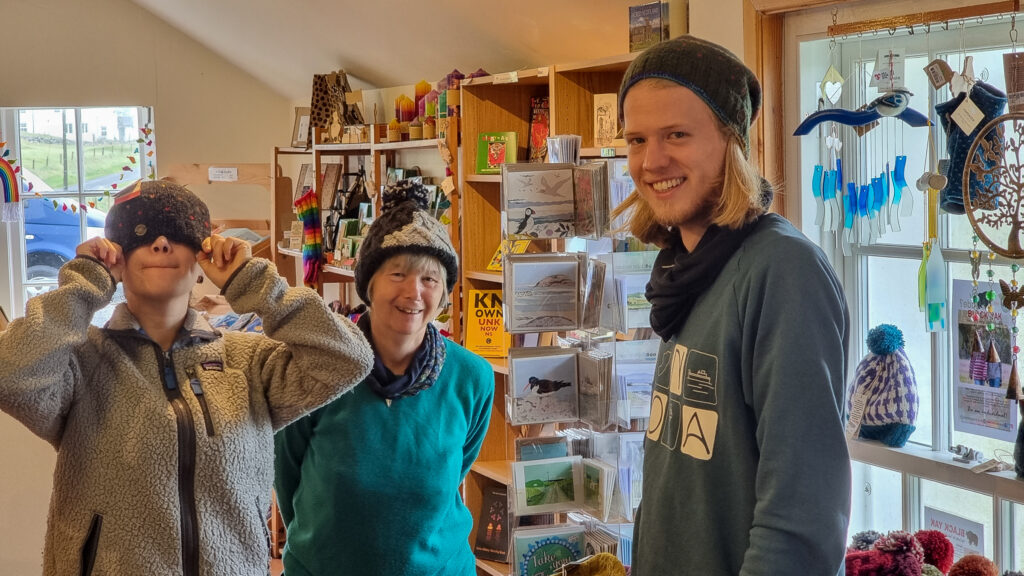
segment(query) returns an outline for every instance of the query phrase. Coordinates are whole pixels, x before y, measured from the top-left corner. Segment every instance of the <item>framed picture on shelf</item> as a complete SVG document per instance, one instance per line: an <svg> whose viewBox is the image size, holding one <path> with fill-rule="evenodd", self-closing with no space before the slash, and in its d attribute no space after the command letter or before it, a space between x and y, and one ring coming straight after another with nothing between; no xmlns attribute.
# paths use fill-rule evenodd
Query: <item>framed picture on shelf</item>
<svg viewBox="0 0 1024 576"><path fill-rule="evenodd" d="M513 482L515 494L514 502L516 515L520 516L553 512L564 512L581 508L584 502L582 457L577 456L520 462L513 462Z"/></svg>
<svg viewBox="0 0 1024 576"><path fill-rule="evenodd" d="M573 330L579 327L580 258L573 254L531 255L509 255L506 262L505 305L505 320L509 334Z"/></svg>
<svg viewBox="0 0 1024 576"><path fill-rule="evenodd" d="M572 164L507 164L501 167L502 181L501 187L505 217L505 233L510 239L553 238L571 237L575 235L574 177Z"/></svg>
<svg viewBox="0 0 1024 576"><path fill-rule="evenodd" d="M310 131L309 126L311 111L310 107L295 107L295 113L291 143L292 147L306 148L309 147L308 136Z"/></svg>
<svg viewBox="0 0 1024 576"><path fill-rule="evenodd" d="M513 425L519 425L577 420L579 415L577 375L577 350L555 347L538 347L534 348L514 348L509 351L509 419Z"/></svg>

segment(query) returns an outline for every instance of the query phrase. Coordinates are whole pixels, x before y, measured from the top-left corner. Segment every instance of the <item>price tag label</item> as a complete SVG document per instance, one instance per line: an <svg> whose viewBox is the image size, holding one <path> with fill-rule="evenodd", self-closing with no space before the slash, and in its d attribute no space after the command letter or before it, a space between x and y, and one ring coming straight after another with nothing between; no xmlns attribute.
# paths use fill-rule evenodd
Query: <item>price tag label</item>
<svg viewBox="0 0 1024 576"><path fill-rule="evenodd" d="M952 114L952 119L960 128L966 134L971 134L978 125L984 118L984 114L972 100L968 95Z"/></svg>
<svg viewBox="0 0 1024 576"><path fill-rule="evenodd" d="M211 182L236 182L238 179L238 169L235 167L210 167L208 170L208 180Z"/></svg>
<svg viewBox="0 0 1024 576"><path fill-rule="evenodd" d="M854 439L858 437L863 417L866 404L866 393L860 392L853 399L849 420L846 427L846 436L848 440Z"/></svg>
<svg viewBox="0 0 1024 576"><path fill-rule="evenodd" d="M453 183L453 178L450 176L444 179L441 185L442 190L447 194L450 194L455 188L454 181Z"/></svg>
<svg viewBox="0 0 1024 576"><path fill-rule="evenodd" d="M493 84L518 83L518 74L517 70L512 72L507 72L493 75Z"/></svg>
<svg viewBox="0 0 1024 576"><path fill-rule="evenodd" d="M600 156L605 158L616 157L616 149L613 147L604 147L600 149Z"/></svg>

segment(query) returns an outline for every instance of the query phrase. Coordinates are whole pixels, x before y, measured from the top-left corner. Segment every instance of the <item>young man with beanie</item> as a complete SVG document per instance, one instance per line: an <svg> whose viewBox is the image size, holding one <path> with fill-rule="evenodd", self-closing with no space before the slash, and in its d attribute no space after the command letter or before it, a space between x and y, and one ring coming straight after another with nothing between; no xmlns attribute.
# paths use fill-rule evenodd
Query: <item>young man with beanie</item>
<svg viewBox="0 0 1024 576"><path fill-rule="evenodd" d="M104 238L94 238L78 246L76 258L61 267L58 288L29 300L24 317L16 320L0 336L0 407L57 449L42 574L170 574L208 576L267 574L269 564L268 519L273 475L273 432L352 387L369 371L373 358L368 344L353 324L332 314L313 290L289 287L267 260L251 257L248 243L211 234L207 205L183 187L164 181L146 181L127 188L107 215ZM200 272L221 290L235 311L260 315L265 335L217 331L187 303ZM119 281L123 285L126 302L117 306L110 321L102 329L89 325L95 312L109 303Z"/></svg>
<svg viewBox="0 0 1024 576"><path fill-rule="evenodd" d="M459 274L458 258L445 227L426 211L428 194L422 185L405 180L385 191L381 216L372 224L361 247L355 271L356 292L370 309L357 320L375 352L373 370L356 389L282 430L276 437L276 489L288 536L283 557L287 576L328 576L332 575L475 576L475 559L468 540L474 519L462 500L459 487L476 458L488 427L495 386L492 367L483 359L442 336L431 322L444 307Z"/></svg>
<svg viewBox="0 0 1024 576"><path fill-rule="evenodd" d="M642 502L634 525L633 576L692 575L836 575L842 566L850 502L850 465L842 421L849 326L843 290L822 252L781 216L767 213L773 192L748 159L750 126L760 107L760 86L752 72L724 48L688 35L656 45L638 56L628 68L618 94L628 152L628 164L636 189L618 211L628 213L631 234L661 247L647 291L653 329L663 340L658 358L645 451Z"/></svg>

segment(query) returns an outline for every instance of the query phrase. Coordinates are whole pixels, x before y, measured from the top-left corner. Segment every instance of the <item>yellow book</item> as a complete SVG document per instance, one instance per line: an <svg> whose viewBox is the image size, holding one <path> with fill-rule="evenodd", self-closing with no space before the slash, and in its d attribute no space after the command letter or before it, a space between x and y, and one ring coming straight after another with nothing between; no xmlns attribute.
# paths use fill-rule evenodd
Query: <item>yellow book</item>
<svg viewBox="0 0 1024 576"><path fill-rule="evenodd" d="M503 271L503 259L505 254L521 254L525 253L529 246L531 240L511 240L513 241L504 240L499 245L486 269L490 271Z"/></svg>
<svg viewBox="0 0 1024 576"><path fill-rule="evenodd" d="M468 295L466 313L466 348L484 357L503 357L507 356L511 338L504 328L502 300L502 290L469 290Z"/></svg>

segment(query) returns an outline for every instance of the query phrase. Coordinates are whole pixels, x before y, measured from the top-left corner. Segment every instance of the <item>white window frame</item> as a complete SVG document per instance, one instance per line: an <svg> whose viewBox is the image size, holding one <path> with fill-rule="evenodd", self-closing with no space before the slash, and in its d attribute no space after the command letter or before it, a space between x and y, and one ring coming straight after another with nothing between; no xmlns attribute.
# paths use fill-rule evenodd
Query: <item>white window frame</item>
<svg viewBox="0 0 1024 576"><path fill-rule="evenodd" d="M993 560L1005 567L1024 564L1024 558L1014 558L1014 535L1017 523L1024 521L1012 512L1012 503L1024 504L1024 482L1017 480L1013 471L977 474L970 471L968 465L953 462L947 448L952 437L951 376L949 372L950 331L931 334L932 373L939 381L932 389L932 429L931 448L910 444L903 448L889 448L877 443L855 440L848 442L852 460L896 471L902 475L902 509L903 529L914 531L921 528L921 480L925 479L984 494L992 498ZM818 146L803 138L791 136L787 139L786 172L786 213L810 238L818 240L833 263L847 294L851 317L850 355L848 383L859 358L863 356L863 343L866 336L867 255L921 259L920 246L869 246L856 249L852 257L846 258L813 222L813 198L803 192L807 187L801 165L818 154ZM784 78L784 92L789 95L799 95L814 81L800 76L800 43L825 38L828 25L833 23L832 7L786 15L784 27L784 69L791 72ZM921 11L919 2L900 0L860 2L838 10L839 22L860 21ZM786 97L784 101L784 128L795 127L807 111L801 111L801 97ZM943 249L943 256L947 262L968 262L968 250ZM963 1L932 0L928 10L962 7ZM1010 43L1006 34L987 43L996 46ZM946 239L945 219L940 217L940 238ZM942 44L929 45L932 51L942 51ZM1001 21L1009 28L1009 17Z"/></svg>
<svg viewBox="0 0 1024 576"><path fill-rule="evenodd" d="M25 260L24 222L16 223L0 223L0 266L9 271L7 277L0 281L0 304L11 318L22 316L26 302L24 277L27 264ZM14 158L21 158L20 141L20 110L36 108L27 106L15 108L0 108L0 134L3 134ZM83 190L85 169L83 152L84 146L81 130L75 130L75 140L76 170L78 171L77 186L66 193L81 198L88 192ZM153 111L151 107L140 106L136 107L139 125L153 127ZM82 109L105 108L109 106L62 106L46 108L74 110L73 126L81 126ZM152 158L154 173L158 169L155 153ZM84 214L79 213L84 230ZM141 167L143 177L145 177L145 167ZM23 199L26 194L22 191Z"/></svg>

